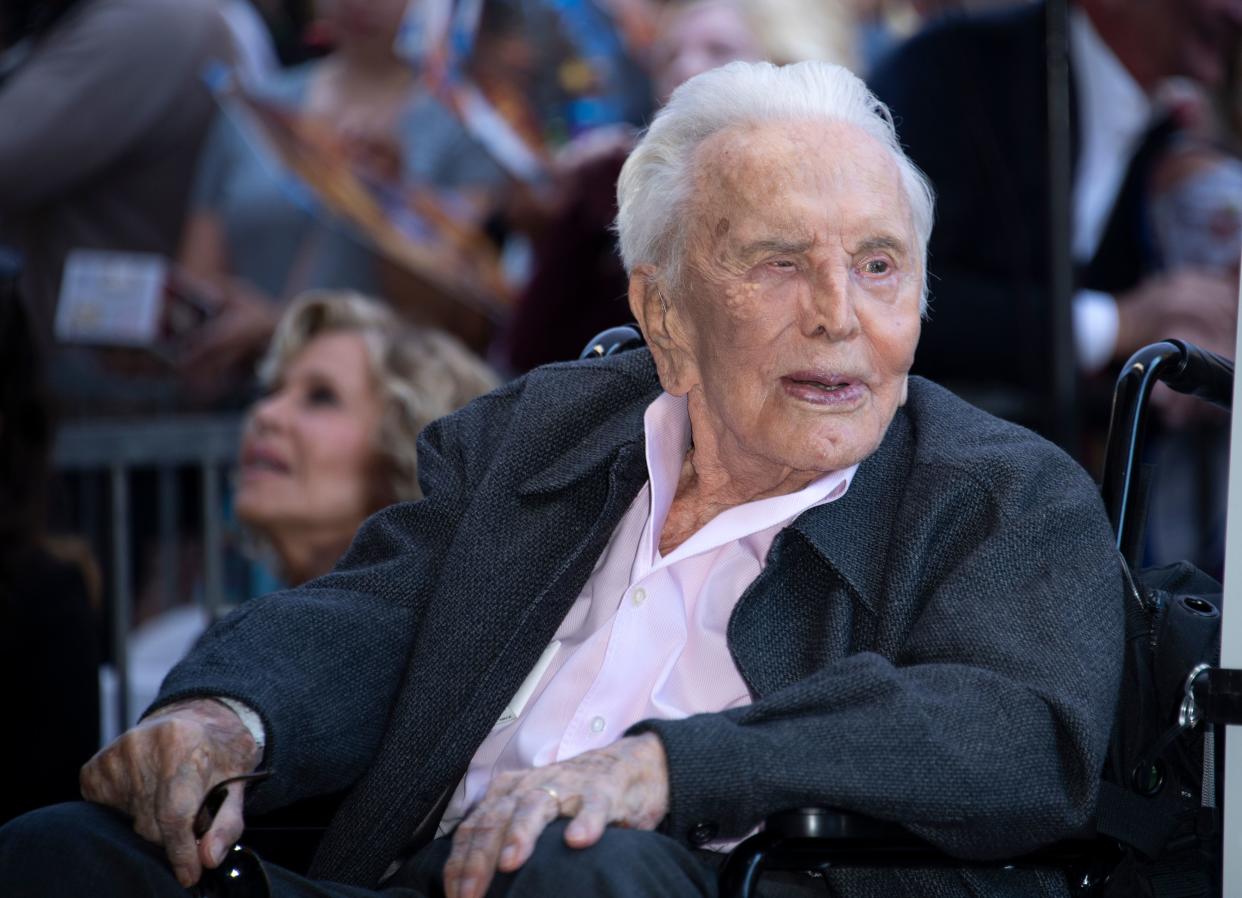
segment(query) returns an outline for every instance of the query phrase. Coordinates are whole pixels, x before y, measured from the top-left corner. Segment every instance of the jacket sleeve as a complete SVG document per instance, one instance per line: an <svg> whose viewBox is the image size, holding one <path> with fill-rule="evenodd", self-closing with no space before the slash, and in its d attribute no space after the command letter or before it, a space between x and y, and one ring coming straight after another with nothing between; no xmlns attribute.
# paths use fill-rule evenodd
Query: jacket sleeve
<svg viewBox="0 0 1242 898"><path fill-rule="evenodd" d="M893 652L862 651L823 665L813 674L740 708L673 721L644 721L633 730L657 732L666 748L670 778L670 809L665 826L672 836L686 839L696 828L738 838L776 810L816 805L835 807L898 822L955 855L988 858L1017 854L1074 832L1092 811L1120 684L1123 594L1121 570L1099 502L1088 485L1044 497L1023 515L993 502L983 518L987 537L967 539L948 513L920 562L927 570L915 617ZM894 556L887 564L908 564L908 559Z"/></svg>
<svg viewBox="0 0 1242 898"><path fill-rule="evenodd" d="M486 429L504 416L504 394L491 394L460 413L430 425L420 438L418 457L423 500L394 505L368 519L333 572L296 588L251 600L208 630L190 654L167 676L153 710L170 702L197 697L228 697L252 707L262 719L267 742L265 764L274 771L273 777L255 790L255 806L259 810L346 788L366 769L382 737L420 625L426 598L471 492L475 448L486 445Z"/></svg>

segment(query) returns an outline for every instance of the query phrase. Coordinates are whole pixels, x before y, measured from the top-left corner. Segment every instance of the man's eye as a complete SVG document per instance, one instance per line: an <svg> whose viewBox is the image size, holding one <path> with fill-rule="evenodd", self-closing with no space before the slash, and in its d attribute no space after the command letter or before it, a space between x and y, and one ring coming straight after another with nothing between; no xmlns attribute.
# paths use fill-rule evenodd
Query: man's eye
<svg viewBox="0 0 1242 898"><path fill-rule="evenodd" d="M775 259L768 262L768 267L783 271L793 271L796 267L795 263L791 260L785 259Z"/></svg>
<svg viewBox="0 0 1242 898"><path fill-rule="evenodd" d="M863 268L866 273L876 275L880 275L887 274L891 269L889 262L883 259L872 259L864 263Z"/></svg>

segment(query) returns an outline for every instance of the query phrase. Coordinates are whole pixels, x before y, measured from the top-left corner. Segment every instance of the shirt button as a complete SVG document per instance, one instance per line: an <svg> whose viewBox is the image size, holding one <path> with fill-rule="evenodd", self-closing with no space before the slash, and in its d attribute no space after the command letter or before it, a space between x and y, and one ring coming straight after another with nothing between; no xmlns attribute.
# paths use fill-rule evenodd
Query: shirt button
<svg viewBox="0 0 1242 898"><path fill-rule="evenodd" d="M602 732L606 725L606 722L604 718L600 716L595 716L590 723L590 728L593 733L598 733Z"/></svg>
<svg viewBox="0 0 1242 898"><path fill-rule="evenodd" d="M635 606L641 605L647 597L647 593L645 589L641 587L635 588L632 593L632 601Z"/></svg>

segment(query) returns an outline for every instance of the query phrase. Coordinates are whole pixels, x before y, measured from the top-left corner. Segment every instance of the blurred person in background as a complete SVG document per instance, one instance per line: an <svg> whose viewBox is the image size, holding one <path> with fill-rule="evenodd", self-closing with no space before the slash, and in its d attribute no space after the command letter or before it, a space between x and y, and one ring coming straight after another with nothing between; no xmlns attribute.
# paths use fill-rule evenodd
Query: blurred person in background
<svg viewBox="0 0 1242 898"><path fill-rule="evenodd" d="M856 51L859 57L860 73L867 73L890 51L922 26L944 15L976 12L1034 2L1034 0L846 0L855 15L858 30Z"/></svg>
<svg viewBox="0 0 1242 898"><path fill-rule="evenodd" d="M0 241L16 245L25 256L23 292L42 343L49 346L65 256L75 248L139 251L171 255L178 245L192 174L215 107L201 74L208 60L230 58L230 38L213 0L0 0L0 229ZM58 348L49 367L56 393L74 395L103 385L97 356L89 350Z"/></svg>
<svg viewBox="0 0 1242 898"><path fill-rule="evenodd" d="M930 246L931 308L914 369L985 403L1004 393L995 411L1045 430L1057 419L1050 400L1051 321L1047 100L1043 65L1046 21L1045 4L1035 3L988 15L944 18L898 49L870 78L872 88L891 109L913 159L931 178L941 203ZM1238 0L1081 0L1070 8L1069 51L1074 162L1069 243L1074 264L1073 335L1079 369L1088 375L1122 362L1140 346L1167 337L1182 337L1232 356L1238 286L1232 277L1187 266L1161 270L1151 252L1145 209L1150 172L1173 132L1153 98L1165 79L1184 74L1207 86L1223 81L1225 55L1240 36L1242 5Z"/></svg>
<svg viewBox="0 0 1242 898"><path fill-rule="evenodd" d="M1238 127L1242 112L1242 47L1232 47L1225 65L1230 76L1220 90L1210 92L1186 79L1168 85L1161 98L1172 111L1177 130L1164 153L1154 162L1148 189L1147 218L1157 266L1164 271L1190 269L1211 273L1237 284L1242 251L1242 139ZM1229 418L1208 405L1160 386L1152 399L1160 406L1166 426L1151 436L1148 452L1161 473L1153 482L1147 538L1154 560L1187 558L1220 578L1223 574L1226 489L1229 453ZM1233 356L1232 346L1224 354Z"/></svg>
<svg viewBox="0 0 1242 898"><path fill-rule="evenodd" d="M1183 78L1169 84L1162 99L1171 110L1177 129L1167 148L1153 166L1149 190L1148 210L1158 264L1164 268L1197 267L1237 276L1242 254L1242 136L1239 132L1242 115L1242 42L1232 49L1227 64L1232 76L1220 91L1208 92L1192 81Z"/></svg>
<svg viewBox="0 0 1242 898"><path fill-rule="evenodd" d="M45 525L52 430L50 399L42 387L40 355L25 308L16 295L16 257L0 250L0 680L5 717L14 737L1 740L0 763L13 774L0 792L0 823L34 808L78 797L78 769L97 749L100 737L98 678L100 636L97 618L98 574L86 553L73 544L50 540Z"/></svg>
<svg viewBox="0 0 1242 898"><path fill-rule="evenodd" d="M587 341L601 330L633 320L626 301L628 284L611 227L617 213L615 184L636 137L632 128L611 128L589 133L565 149L558 161L555 196L534 236L532 277L518 299L511 322L493 352L500 365L518 373L548 362L576 357ZM695 75L736 60L786 63L812 58L848 64L852 32L843 7L802 3L794 0L772 4L749 0L679 0L668 4L661 15L646 62L658 103L662 105L679 85Z"/></svg>
<svg viewBox="0 0 1242 898"><path fill-rule="evenodd" d="M768 56L760 38L758 18L754 4L748 4L743 0L682 0L668 4L661 19L657 37L649 53L648 62L658 102L662 107L677 86L698 74L735 60L758 61Z"/></svg>
<svg viewBox="0 0 1242 898"><path fill-rule="evenodd" d="M294 192L290 179L248 123L232 115L221 117L211 135L197 174L186 233L178 259L186 271L208 283L217 314L187 346L180 367L193 393L210 397L244 382L274 330L283 302L307 289L354 289L369 293L380 292L375 254L365 238L322 208L313 212ZM503 172L442 104L419 87L417 71L393 47L408 4L404 0L322 0L317 5L320 24L335 46L330 55L285 71L255 93L296 111L305 119L326 124L344 136L349 156L359 165L388 180L429 183L439 188L491 190L506 181Z"/></svg>
<svg viewBox="0 0 1242 898"><path fill-rule="evenodd" d="M294 586L331 570L366 517L391 503L420 499L415 444L422 427L499 385L493 373L456 339L440 331L404 325L387 306L355 293L316 291L294 301L283 316L259 372L266 395L252 407L241 446L235 505L238 520L269 551L279 577Z"/></svg>
<svg viewBox="0 0 1242 898"><path fill-rule="evenodd" d="M415 446L421 428L497 386L496 376L456 339L440 331L407 325L386 304L350 291L312 291L293 301L283 315L259 371L264 394L250 410L240 449L233 504L247 543L259 560L247 597L301 584L332 569L367 516L392 503L420 498ZM131 707L138 711L154 700L165 674L183 657L212 620L202 607L179 605L144 623L131 638L130 671Z"/></svg>

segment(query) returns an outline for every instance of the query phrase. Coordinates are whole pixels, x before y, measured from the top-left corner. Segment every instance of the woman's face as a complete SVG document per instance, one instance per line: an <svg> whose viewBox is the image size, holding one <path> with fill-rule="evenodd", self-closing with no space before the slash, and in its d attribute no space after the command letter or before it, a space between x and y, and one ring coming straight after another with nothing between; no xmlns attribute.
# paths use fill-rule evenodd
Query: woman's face
<svg viewBox="0 0 1242 898"><path fill-rule="evenodd" d="M364 339L357 333L337 332L314 337L289 363L269 393L254 406L243 437L236 506L239 519L277 541L303 533L316 538L339 531L351 534L368 515L382 505L377 443L383 405L370 370Z"/></svg>
<svg viewBox="0 0 1242 898"><path fill-rule="evenodd" d="M665 103L675 88L696 75L736 60L757 61L764 58L764 53L741 8L728 0L706 0L675 9L665 17L658 37L651 50L650 65L653 82L661 104Z"/></svg>

